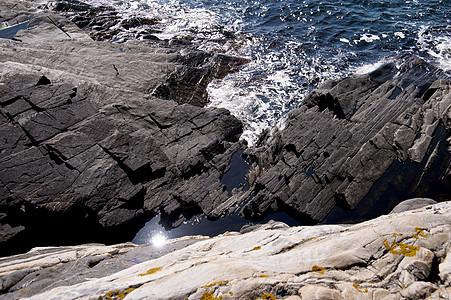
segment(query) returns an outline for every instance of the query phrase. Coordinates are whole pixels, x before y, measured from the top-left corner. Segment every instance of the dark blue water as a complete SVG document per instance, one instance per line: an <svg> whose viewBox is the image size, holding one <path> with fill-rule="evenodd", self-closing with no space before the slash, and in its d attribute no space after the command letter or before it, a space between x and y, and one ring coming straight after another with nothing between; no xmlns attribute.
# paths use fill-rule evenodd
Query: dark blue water
<svg viewBox="0 0 451 300"><path fill-rule="evenodd" d="M228 76L223 80L211 83L208 89L211 105L226 108L245 123L245 131L242 137L252 144L264 129L274 125L289 111L301 103L307 93L326 79L340 78L354 72L371 71L377 65L407 54L421 56L451 74L451 0L359 0L321 1L317 0L291 1L264 0L260 1L242 0L86 0L92 4L113 5L123 14L124 18L137 15L150 17L160 21L151 26L144 26L143 29L151 29L154 35L165 40L178 39L189 40L195 47L210 52L218 52L247 57L253 61L239 72ZM128 31L123 29L122 36L128 37Z"/></svg>
<svg viewBox="0 0 451 300"><path fill-rule="evenodd" d="M31 21L26 21L28 22L25 22L10 26L5 26L5 27L0 29L0 38L11 39L13 39L19 30L23 30L27 29L28 25L30 22Z"/></svg>

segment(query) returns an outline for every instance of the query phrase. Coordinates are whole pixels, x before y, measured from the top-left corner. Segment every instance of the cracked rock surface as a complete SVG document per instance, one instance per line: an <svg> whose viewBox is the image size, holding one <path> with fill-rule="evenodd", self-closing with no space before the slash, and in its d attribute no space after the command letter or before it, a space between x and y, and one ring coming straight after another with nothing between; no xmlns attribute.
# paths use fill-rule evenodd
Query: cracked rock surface
<svg viewBox="0 0 451 300"><path fill-rule="evenodd" d="M205 88L207 78L199 85L180 84L179 90L166 99L157 98L153 91L164 85L169 88L180 78L185 78L191 69L186 62L197 63L196 71L210 73L219 63L210 55L187 48L166 48L164 44L129 42L118 44L95 41L73 23L60 15L28 5L24 7L3 1L0 5L3 17L10 24L31 17L28 29L19 31L13 39L0 39L0 140L0 254L15 253L29 249L30 245L71 244L91 241L108 243L130 240L143 224L156 214L161 213L166 218L167 226L176 226L193 214L204 213L208 216L229 197L225 187L220 181L227 169L232 155L244 145L238 141L243 125L226 110L197 107L187 103L202 105L196 93Z"/></svg>
<svg viewBox="0 0 451 300"><path fill-rule="evenodd" d="M382 216L376 219L353 225L326 225L291 227L279 222L270 222L245 233L231 232L212 238L198 238L193 245L193 238L172 241L158 250L149 246L118 245L114 246L88 245L73 247L49 248L38 248L26 254L0 259L0 272L5 300L20 297L35 299L104 299L124 297L128 299L209 299L207 296L225 299L440 299L449 299L451 274L450 262L451 202L444 202L414 210ZM70 278L64 286L60 286L63 278ZM69 275L69 266L74 269ZM133 255L137 261L130 260Z"/></svg>
<svg viewBox="0 0 451 300"><path fill-rule="evenodd" d="M337 204L347 209L353 209L366 197L371 197L372 201L393 201L393 206L406 199L416 197L426 197L441 201L449 200L451 176L450 133L451 125L451 81L438 70L419 58L407 58L396 63L388 63L369 74L351 77L338 81L329 81L310 93L301 106L288 114L281 129L275 128L264 133L256 145L245 152L249 161L254 163L249 177L255 196L241 213L248 218L259 218L273 211L284 210L307 222L321 222ZM394 200L387 199L394 194L398 196Z"/></svg>

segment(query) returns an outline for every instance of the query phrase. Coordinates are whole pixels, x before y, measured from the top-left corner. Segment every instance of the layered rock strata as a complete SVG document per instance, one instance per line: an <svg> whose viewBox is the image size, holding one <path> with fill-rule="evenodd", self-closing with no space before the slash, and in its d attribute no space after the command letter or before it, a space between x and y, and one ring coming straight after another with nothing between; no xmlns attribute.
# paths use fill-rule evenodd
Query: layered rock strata
<svg viewBox="0 0 451 300"><path fill-rule="evenodd" d="M398 202L410 197L426 196L441 200L449 199L451 178L450 139L451 113L451 82L438 70L419 58L405 58L398 67L393 63L386 64L369 74L347 78L339 81L329 81L309 94L302 105L288 114L281 129L276 128L265 132L254 148L246 150L247 157L253 164L249 178L252 183L255 196L243 210L245 217L257 218L274 211L283 210L290 212L305 222L316 222L324 219L336 204L353 210L377 183L388 185L401 197ZM380 195L384 190L372 194L376 201L389 201ZM380 179L389 172L392 177Z"/></svg>
<svg viewBox="0 0 451 300"><path fill-rule="evenodd" d="M163 45L132 42L117 44L94 41L83 31L65 18L47 11L28 8L28 12L2 10L2 21L7 20L10 25L31 17L27 30L20 30L13 39L0 39L0 67L2 74L0 81L0 129L2 141L0 145L0 254L25 250L30 244L79 243L84 241L115 242L131 239L141 226L155 214L162 213L169 226L176 226L194 214L201 213L218 215L217 207L230 197L220 180L226 171L233 153L244 146L238 141L243 125L224 109L200 108L182 102L191 103L205 87L207 79L187 85L181 83L175 93L180 99L179 103L152 96L159 90L177 83L178 73L182 79L195 63L197 71L209 74L227 65L226 60L187 48L168 48Z"/></svg>
<svg viewBox="0 0 451 300"><path fill-rule="evenodd" d="M132 299L335 299L450 299L451 259L451 202L445 202L413 210L384 216L355 225L326 225L290 227L282 223L272 222L249 229L245 233L231 232L212 238L193 237L182 240L174 240L158 249L153 246L135 246L128 244L112 246L90 245L56 248L38 248L25 254L0 259L0 285L4 299L26 298L35 299Z"/></svg>

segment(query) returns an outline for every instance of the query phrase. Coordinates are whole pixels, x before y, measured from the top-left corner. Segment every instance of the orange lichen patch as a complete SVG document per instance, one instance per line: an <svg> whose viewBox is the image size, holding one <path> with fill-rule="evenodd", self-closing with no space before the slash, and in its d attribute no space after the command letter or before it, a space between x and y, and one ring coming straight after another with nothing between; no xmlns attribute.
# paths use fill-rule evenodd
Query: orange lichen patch
<svg viewBox="0 0 451 300"><path fill-rule="evenodd" d="M316 238L322 237L324 235L319 235L317 236L305 239L302 239L303 242L315 239Z"/></svg>
<svg viewBox="0 0 451 300"><path fill-rule="evenodd" d="M148 272L141 274L137 275L139 276L144 276L153 274L158 271L162 270L162 267L155 267L157 268L152 268L146 271Z"/></svg>
<svg viewBox="0 0 451 300"><path fill-rule="evenodd" d="M368 293L368 288L366 288L363 290L362 290L358 288L359 284L353 284L353 287L358 291L361 293Z"/></svg>
<svg viewBox="0 0 451 300"><path fill-rule="evenodd" d="M28 289L30 288L28 287L25 288L18 291L21 292L23 292L27 290Z"/></svg>
<svg viewBox="0 0 451 300"><path fill-rule="evenodd" d="M223 296L215 297L213 292L207 291L201 296L200 300L222 300L223 298Z"/></svg>
<svg viewBox="0 0 451 300"><path fill-rule="evenodd" d="M206 289L213 287L217 285L218 287L221 286L227 285L229 284L229 280L222 280L224 281L214 282L208 285L202 287Z"/></svg>
<svg viewBox="0 0 451 300"><path fill-rule="evenodd" d="M268 278L269 276L270 275L263 274L259 276L262 278Z"/></svg>
<svg viewBox="0 0 451 300"><path fill-rule="evenodd" d="M428 236L428 234L424 233L424 229L417 227L415 229L416 233L417 231L418 236L425 238L429 237Z"/></svg>
<svg viewBox="0 0 451 300"><path fill-rule="evenodd" d="M254 250L260 250L261 248L261 246L257 246L252 249Z"/></svg>
<svg viewBox="0 0 451 300"><path fill-rule="evenodd" d="M403 254L408 257L412 257L416 255L416 252L420 250L420 248L416 246L409 245L400 243L400 244L397 245L400 247Z"/></svg>
<svg viewBox="0 0 451 300"><path fill-rule="evenodd" d="M312 271L317 272L321 274L324 274L324 268L316 265L315 264L312 268Z"/></svg>
<svg viewBox="0 0 451 300"><path fill-rule="evenodd" d="M207 289L201 297L200 300L221 300L225 297L229 297L226 295L227 296L220 295L216 297L215 294L216 290L218 290L221 286L225 286L229 284L229 282L228 280L224 280L222 281L216 282L203 286L204 289ZM234 294L230 292L231 296L232 295Z"/></svg>
<svg viewBox="0 0 451 300"><path fill-rule="evenodd" d="M383 243L386 249L391 253L395 255L398 255L403 254L408 257L412 257L416 255L416 252L420 249L419 247L401 243L393 242L390 246L387 241L386 239ZM396 250L399 246L400 250Z"/></svg>
<svg viewBox="0 0 451 300"><path fill-rule="evenodd" d="M131 293L136 288L128 288L124 291L119 290L111 291L107 292L105 296L108 298L106 299L113 300L123 299L125 298L127 294Z"/></svg>
<svg viewBox="0 0 451 300"><path fill-rule="evenodd" d="M272 294L268 293L263 295L259 298L263 299L276 300L276 297Z"/></svg>

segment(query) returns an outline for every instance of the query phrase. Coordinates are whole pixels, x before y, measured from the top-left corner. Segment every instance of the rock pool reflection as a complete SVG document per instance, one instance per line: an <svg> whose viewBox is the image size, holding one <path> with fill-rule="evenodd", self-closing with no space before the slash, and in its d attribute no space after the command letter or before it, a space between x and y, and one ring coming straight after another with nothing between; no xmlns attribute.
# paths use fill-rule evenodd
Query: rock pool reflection
<svg viewBox="0 0 451 300"><path fill-rule="evenodd" d="M261 224L267 223L271 220L283 222L291 226L299 226L303 224L295 220L285 213L281 212L271 214L261 221L257 222L252 222L239 216L237 212L223 218L213 221L201 216L195 216L189 221L184 223L178 227L166 232L165 228L160 224L160 215L156 216L143 227L136 235L132 242L138 244L145 244L152 243L155 245L153 241L160 235L161 235L168 239L178 238L180 237L194 235L215 236L228 231L239 231L244 225Z"/></svg>
<svg viewBox="0 0 451 300"><path fill-rule="evenodd" d="M156 245L155 241L159 241L163 238L169 239L193 235L215 236L228 231L238 231L246 224L253 224L266 223L271 220L280 221L292 226L302 225L300 222L296 221L287 214L282 212L273 213L269 215L264 219L258 222L252 222L238 215L239 207L234 213L214 221L209 220L205 217L201 215L194 216L188 221L176 228L167 231L161 224L161 219L160 214L156 216L145 225L136 235L132 242L139 244L146 244L151 243ZM245 180L245 176L249 170L249 166L241 156L244 151L239 149L232 157L230 164L230 168L220 181L227 187L227 190L230 194L234 188L242 188L244 191L248 189L247 181Z"/></svg>

